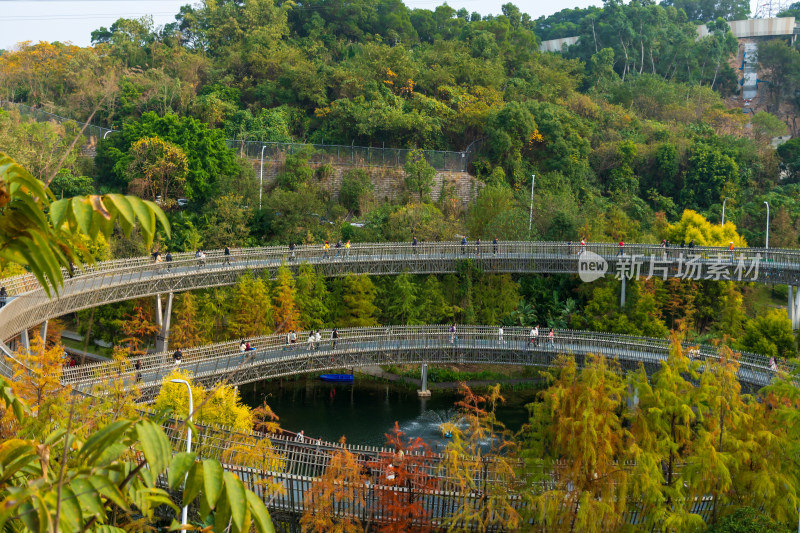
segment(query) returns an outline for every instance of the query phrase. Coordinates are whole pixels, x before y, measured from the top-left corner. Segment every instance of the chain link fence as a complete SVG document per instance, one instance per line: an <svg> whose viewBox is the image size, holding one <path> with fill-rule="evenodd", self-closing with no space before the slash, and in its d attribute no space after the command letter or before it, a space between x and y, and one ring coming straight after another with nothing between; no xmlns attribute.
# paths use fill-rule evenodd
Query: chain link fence
<svg viewBox="0 0 800 533"><path fill-rule="evenodd" d="M403 167L413 149L366 147L351 145L314 144L233 140L226 140L226 145L244 158L261 160L268 161L284 161L286 156L307 151L309 162L313 164L333 164L341 166ZM84 135L90 138L103 139L106 135L120 131L77 121L22 104L5 101L0 101L0 107L8 111L14 109L26 116L30 116L39 121L55 121L59 123L71 122L77 124L81 128L85 126ZM474 151L469 149L461 152L426 150L422 151L424 159L437 171L467 172Z"/></svg>
<svg viewBox="0 0 800 533"><path fill-rule="evenodd" d="M267 161L283 161L287 156L303 152L307 153L309 164L330 164L343 166L403 167L412 151L407 149L339 145L227 140L228 147L236 151L242 158L255 159ZM426 161L436 170L445 171L466 172L469 159L468 152L438 151L424 150L422 154Z"/></svg>
<svg viewBox="0 0 800 533"><path fill-rule="evenodd" d="M54 121L58 123L74 123L80 128L84 128L84 135L89 138L93 137L97 140L101 139L110 132L117 131L111 129L70 119L29 106L22 104L14 103L6 101L0 101L0 108L8 111L15 110L24 116L29 116L33 118L37 121L44 122Z"/></svg>

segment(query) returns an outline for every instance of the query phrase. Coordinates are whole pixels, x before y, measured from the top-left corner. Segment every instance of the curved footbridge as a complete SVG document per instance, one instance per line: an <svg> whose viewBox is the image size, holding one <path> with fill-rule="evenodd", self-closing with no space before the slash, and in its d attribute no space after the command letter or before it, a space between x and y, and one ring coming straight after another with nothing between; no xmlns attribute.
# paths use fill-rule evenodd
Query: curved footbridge
<svg viewBox="0 0 800 533"><path fill-rule="evenodd" d="M164 328L161 345L165 348L173 292L231 284L245 271L275 273L282 263L294 268L308 262L325 275L457 272L466 259L485 272L578 274L594 278L619 273L623 281L638 276L688 277L702 275L704 279L733 279L790 284L790 316L798 317L791 287L800 281L800 251L746 249L734 254L718 249L669 250L647 245L626 245L622 254L616 245L589 245L585 249L566 243L506 243L462 246L458 244L436 243L412 247L407 244L366 244L325 252L319 247L300 247L291 256L285 248L239 249L228 259L220 252L211 252L202 266L189 254L175 254L175 262L156 265L148 258L106 262L95 265L67 280L58 297L50 299L30 275L3 280L12 300L0 311L0 339L8 341L20 336L25 345L29 328L46 325L47 320L70 312L132 298L155 296ZM452 338L447 326L341 329L335 348L327 333L318 349L310 349L304 334L294 346L285 345L285 336L274 335L249 340L255 351L241 353L235 341L185 350L180 367L208 386L223 379L236 385L272 377L378 364L415 363L481 363L550 366L559 353L573 354L580 364L591 353L616 358L622 368L657 368L668 356L669 344L667 340L578 331L557 331L553 344L542 338L533 345L526 330L507 327L502 341L495 327L461 326ZM325 466L335 445L316 442L296 442L270 436L278 462L254 464L230 453L233 448L253 447L263 435L243 435L220 429L204 428L198 438L202 455L217 457L266 500L272 512L285 512L294 517L304 509L303 496ZM154 397L164 377L175 367L167 350L143 357L140 371L119 364L97 363L64 370L62 381L88 393L97 383L114 378L140 383L145 401ZM481 488L460 493L446 471L441 470L441 458L434 454L425 459L426 468L436 475L437 489L417 492L431 520L436 525L468 501L482 502ZM415 490L382 485L383 471L372 469L372 483L356 489L363 492L364 505L338 506L337 513L356 515L365 521L379 520L383 512L380 492ZM740 354L739 379L746 388L756 389L771 382L773 374L765 357L754 354ZM350 447L366 466L390 450ZM712 346L688 346L691 356L702 363L719 355ZM270 476L285 488L278 496L268 495L259 480ZM168 430L177 450L183 447L181 430ZM694 502L694 510L703 516L711 509L707 501ZM632 506L630 522L640 520L640 513ZM163 314L160 295L169 294ZM489 475L476 488L496 481ZM458 530L473 530L473 524L460 524ZM521 509L525 502L517 497L512 504ZM3 361L0 370L9 375L10 367ZM476 476L480 476L492 469L476 468ZM13 356L4 342L5 356Z"/></svg>
<svg viewBox="0 0 800 533"><path fill-rule="evenodd" d="M723 280L736 280L789 285L789 313L795 330L800 324L800 292L792 289L800 284L800 250L744 248L733 252L720 248L664 248L654 245L626 244L622 250L615 244L601 243L584 246L570 243L516 242L489 243L465 245L440 242L412 246L407 243L376 243L356 244L349 248L324 250L319 246L301 246L291 252L285 247L270 247L235 250L230 257L220 251L210 252L202 264L189 253L176 254L173 262L156 264L148 257L103 262L89 267L67 279L57 298L49 298L31 275L19 276L2 281L10 296L8 304L0 310L0 348L9 356L10 352L5 343L23 332L64 314L109 303L149 296L157 296L157 316L163 328L158 348L167 349L172 296L176 292L233 284L240 275L249 271L273 275L283 263L295 270L302 264L309 264L325 276L341 276L349 273L379 275L404 273L421 274L458 272L467 260L476 268L488 273L544 273L577 274L586 280L615 275L622 280L622 300L626 280L638 277ZM161 294L167 294L166 308L162 310Z"/></svg>
<svg viewBox="0 0 800 533"><path fill-rule="evenodd" d="M188 373L197 381L209 386L224 380L232 386L284 376L374 365L405 364L498 364L550 367L559 354L571 354L581 365L589 354L603 355L617 361L622 369L637 369L641 363L650 372L658 369L668 356L670 347L669 340L583 331L557 330L552 343L545 336L532 343L527 329L506 327L501 341L496 326L459 326L455 335L450 333L445 325L340 329L335 347L328 331L324 332L322 341L314 347L306 342L308 334L301 334L297 344L287 345L285 335L273 335L250 339L253 351L241 352L237 340L183 351L181 363L176 365L170 352L161 352L141 357L141 370L136 372L131 361L124 367L117 363L95 363L64 369L62 382L89 393L96 384L117 378L139 383L144 401L155 398L164 378L176 368ZM770 383L774 375L767 358L758 354L744 353L739 356L738 378L745 388L756 390ZM685 348L692 358L702 362L719 357L718 350L713 346L685 344Z"/></svg>

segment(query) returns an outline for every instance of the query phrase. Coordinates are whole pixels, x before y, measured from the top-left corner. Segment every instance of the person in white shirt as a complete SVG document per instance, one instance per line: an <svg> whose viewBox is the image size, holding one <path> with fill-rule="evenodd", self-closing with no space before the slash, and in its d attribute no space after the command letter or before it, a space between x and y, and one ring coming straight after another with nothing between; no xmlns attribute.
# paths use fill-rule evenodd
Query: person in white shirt
<svg viewBox="0 0 800 533"><path fill-rule="evenodd" d="M246 349L246 345L244 340L243 339L240 343L240 348L239 346L240 352L244 352Z"/></svg>
<svg viewBox="0 0 800 533"><path fill-rule="evenodd" d="M536 325L533 330L533 340L534 346L538 346L539 329L538 325Z"/></svg>
<svg viewBox="0 0 800 533"><path fill-rule="evenodd" d="M504 342L503 338L504 330L503 326L500 326L498 330L498 343L502 344Z"/></svg>

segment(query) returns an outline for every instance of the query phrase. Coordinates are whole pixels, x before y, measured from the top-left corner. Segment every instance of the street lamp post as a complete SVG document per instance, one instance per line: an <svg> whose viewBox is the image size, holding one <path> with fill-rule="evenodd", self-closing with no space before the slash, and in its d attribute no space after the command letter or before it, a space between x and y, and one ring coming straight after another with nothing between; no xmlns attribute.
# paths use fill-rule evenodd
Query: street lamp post
<svg viewBox="0 0 800 533"><path fill-rule="evenodd" d="M259 201L259 210L261 210L262 206L263 182L263 165L264 151L267 146L266 144L262 145L260 160L260 178Z"/></svg>
<svg viewBox="0 0 800 533"><path fill-rule="evenodd" d="M186 385L187 387L189 399L189 423L191 424L192 421L193 405L193 397L191 387L188 381L181 379L171 379L170 382L175 383L181 383ZM187 426L187 453L191 453L191 442L192 436L191 425ZM182 524L188 525L188 506L185 505L182 509ZM185 488L186 479L188 479L188 474L187 472L184 482L184 486Z"/></svg>
<svg viewBox="0 0 800 533"><path fill-rule="evenodd" d="M766 233L765 248L768 249L769 247L769 229L770 213L770 209L768 201L764 201L764 203L767 207Z"/></svg>
<svg viewBox="0 0 800 533"><path fill-rule="evenodd" d="M725 197L723 201L722 208L722 218L721 225L724 226L725 222L725 205L728 198L729 197Z"/></svg>
<svg viewBox="0 0 800 533"><path fill-rule="evenodd" d="M533 205L534 191L535 179L535 175L532 175L531 199L530 207L529 224L529 237L530 239L530 235L532 226L532 211Z"/></svg>

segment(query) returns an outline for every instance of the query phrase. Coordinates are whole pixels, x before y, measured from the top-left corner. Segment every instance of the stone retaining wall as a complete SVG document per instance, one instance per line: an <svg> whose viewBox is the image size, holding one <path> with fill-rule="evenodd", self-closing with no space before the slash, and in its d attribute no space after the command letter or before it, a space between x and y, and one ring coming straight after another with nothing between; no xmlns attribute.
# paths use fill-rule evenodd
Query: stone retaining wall
<svg viewBox="0 0 800 533"><path fill-rule="evenodd" d="M360 167L331 165L332 171L329 175L319 178L320 183L331 191L333 197L337 198L345 174L350 170L358 168L366 172L370 177L374 185L374 194L376 199L380 201L385 200L396 201L402 198L404 191L404 185L405 173L403 167L382 167L368 166ZM435 201L440 198L444 184L447 188L454 187L455 196L465 205L473 199L484 185L481 181L475 178L468 173L455 171L438 171L434 179L434 184L431 191L431 197ZM265 186L274 182L277 176L283 169L283 161L264 161L263 177ZM256 173L257 178L260 174L260 162L256 160L251 160ZM322 164L311 163L310 166L316 171Z"/></svg>

